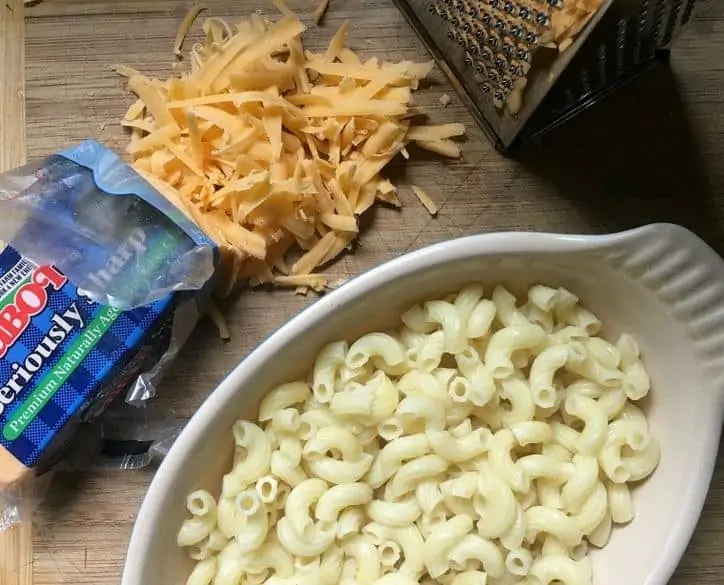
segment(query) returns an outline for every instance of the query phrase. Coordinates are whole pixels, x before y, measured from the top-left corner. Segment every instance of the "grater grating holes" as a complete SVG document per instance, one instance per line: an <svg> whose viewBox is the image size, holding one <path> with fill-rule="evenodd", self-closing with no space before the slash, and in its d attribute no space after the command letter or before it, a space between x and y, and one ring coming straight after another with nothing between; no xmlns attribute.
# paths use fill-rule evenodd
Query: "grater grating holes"
<svg viewBox="0 0 724 585"><path fill-rule="evenodd" d="M673 7L669 16L663 40L663 44L667 45L671 43L675 29L677 24L677 20L682 8L683 0L675 0Z"/></svg>
<svg viewBox="0 0 724 585"><path fill-rule="evenodd" d="M668 45L678 34L680 27L691 19L696 0L524 0L395 0L432 49L438 61L442 61L488 136L504 149L516 141L527 142L556 126L645 70L665 56ZM531 76L531 68L538 59L536 52L542 45L554 50L547 51Z"/></svg>
<svg viewBox="0 0 724 585"><path fill-rule="evenodd" d="M648 22L649 12L648 6L649 4L649 0L641 0L638 16L638 27L636 33L636 38L634 46L634 64L638 64L641 60L641 53L644 42Z"/></svg>
<svg viewBox="0 0 724 585"><path fill-rule="evenodd" d="M563 0L527 0L523 2L512 0L437 0L427 4L427 12L436 16L447 26L446 37L464 51L462 61L464 66L476 72L476 83L490 83L492 91L484 93L493 97L496 108L500 108L516 84L525 84L525 77L530 67L533 52L541 42L540 32L551 27L551 10L564 6Z"/></svg>
<svg viewBox="0 0 724 585"><path fill-rule="evenodd" d="M585 96L590 93L592 88L591 86L590 77L587 69L583 69L580 74L581 86L582 91Z"/></svg>
<svg viewBox="0 0 724 585"><path fill-rule="evenodd" d="M608 47L604 44L599 47L597 56L598 60L599 70L599 85L605 85L608 81Z"/></svg>
<svg viewBox="0 0 724 585"><path fill-rule="evenodd" d="M682 26L687 25L690 20L692 16L696 1L697 0L687 0L686 6L682 16L681 23Z"/></svg>
<svg viewBox="0 0 724 585"><path fill-rule="evenodd" d="M653 36L658 42L662 27L663 23L664 16L666 9L666 5L668 0L658 0L654 13L654 17Z"/></svg>
<svg viewBox="0 0 724 585"><path fill-rule="evenodd" d="M616 49L616 75L622 75L624 68L624 64L626 44L627 23L625 19L620 19L617 24Z"/></svg>

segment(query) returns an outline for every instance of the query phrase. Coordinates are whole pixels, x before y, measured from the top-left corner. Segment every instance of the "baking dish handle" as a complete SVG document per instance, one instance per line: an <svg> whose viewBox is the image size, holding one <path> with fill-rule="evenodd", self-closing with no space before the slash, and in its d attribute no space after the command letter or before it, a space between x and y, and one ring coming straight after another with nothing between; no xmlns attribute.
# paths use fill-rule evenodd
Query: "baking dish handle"
<svg viewBox="0 0 724 585"><path fill-rule="evenodd" d="M718 405L724 417L724 260L713 249L694 233L678 225L661 223L644 226L614 236L610 243L607 260L639 281L666 305L674 317L685 325L690 332L697 352L701 357L707 376L718 393Z"/></svg>

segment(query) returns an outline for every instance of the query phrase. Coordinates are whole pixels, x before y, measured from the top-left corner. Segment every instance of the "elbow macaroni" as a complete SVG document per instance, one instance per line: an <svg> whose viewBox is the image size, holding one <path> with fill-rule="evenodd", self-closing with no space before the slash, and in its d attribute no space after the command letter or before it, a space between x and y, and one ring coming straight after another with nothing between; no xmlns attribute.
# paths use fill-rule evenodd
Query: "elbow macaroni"
<svg viewBox="0 0 724 585"><path fill-rule="evenodd" d="M431 514L443 501L444 497L441 490L441 486L442 478L430 478L432 479L422 481L417 485L415 493L417 502L424 514Z"/></svg>
<svg viewBox="0 0 724 585"><path fill-rule="evenodd" d="M500 538L512 526L516 519L518 504L510 486L503 478L493 471L492 465L484 461L478 468L478 492L473 498L473 507L479 518L478 525L478 533L482 536L489 538Z"/></svg>
<svg viewBox="0 0 724 585"><path fill-rule="evenodd" d="M359 585L373 585L381 575L381 566L380 553L370 537L365 535L358 535L350 536L343 544L343 549L347 555L356 561L357 571L355 578L355 582Z"/></svg>
<svg viewBox="0 0 724 585"><path fill-rule="evenodd" d="M336 521L336 531L337 539L341 540L352 534L358 533L361 528L367 520L367 516L363 510L359 508L348 508L343 510Z"/></svg>
<svg viewBox="0 0 724 585"><path fill-rule="evenodd" d="M555 321L552 313L544 311L534 304L529 301L522 309L522 314L529 322L542 328L549 334L553 333L555 326Z"/></svg>
<svg viewBox="0 0 724 585"><path fill-rule="evenodd" d="M572 476L563 487L561 491L561 501L564 509L569 513L577 513L593 492L597 485L599 476L599 467L597 459L593 456L585 455L578 453L573 457L572 462L574 469Z"/></svg>
<svg viewBox="0 0 724 585"><path fill-rule="evenodd" d="M534 360L531 366L530 373L530 385L533 402L538 406L542 408L549 408L555 405L556 399L556 391L554 387L554 378L558 370L564 367L568 361L570 352L567 346L563 345L554 345L542 351Z"/></svg>
<svg viewBox="0 0 724 585"><path fill-rule="evenodd" d="M317 523L312 531L307 531L307 535L301 535L294 531L289 521L285 516L277 521L276 529L277 537L284 548L290 553L299 557L314 557L320 555L334 543L336 536L335 526L332 524Z"/></svg>
<svg viewBox="0 0 724 585"><path fill-rule="evenodd" d="M319 429L315 435L306 442L303 451L303 455L308 459L320 458L332 452L339 452L343 461L359 461L362 455L363 451L362 445L358 438L351 432L343 428L325 427Z"/></svg>
<svg viewBox="0 0 724 585"><path fill-rule="evenodd" d="M445 431L428 431L427 435L431 446L434 452L449 462L456 463L463 463L471 460L489 451L493 436L492 432L485 428L476 428L461 436L454 436L453 431L449 432Z"/></svg>
<svg viewBox="0 0 724 585"><path fill-rule="evenodd" d="M414 496L398 502L379 500L373 500L367 504L366 511L369 517L374 521L385 526L396 527L403 527L412 524L423 513Z"/></svg>
<svg viewBox="0 0 724 585"><path fill-rule="evenodd" d="M421 394L411 394L406 397L400 402L396 412L397 417L401 422L405 432L410 433L423 432L427 430L443 430L446 425L445 401L429 396Z"/></svg>
<svg viewBox="0 0 724 585"><path fill-rule="evenodd" d="M389 484L392 498L397 499L415 490L417 486L422 480L439 475L445 472L449 464L447 460L435 454L431 454L413 460L401 466L394 476Z"/></svg>
<svg viewBox="0 0 724 585"><path fill-rule="evenodd" d="M577 513L571 516L578 525L582 533L589 536L603 520L608 510L608 502L606 489L603 484L599 480L591 494Z"/></svg>
<svg viewBox="0 0 724 585"><path fill-rule="evenodd" d="M563 512L546 506L534 506L525 511L524 515L526 527L526 540L530 542L534 541L540 532L557 537L566 547L574 547L580 543L584 534L575 519Z"/></svg>
<svg viewBox="0 0 724 585"><path fill-rule="evenodd" d="M505 410L502 414L501 421L504 426L511 426L515 424L532 421L535 415L535 404L529 384L524 380L517 378L509 378L501 382L501 397L505 398L510 404L510 410Z"/></svg>
<svg viewBox="0 0 724 585"><path fill-rule="evenodd" d="M496 309L496 315L503 327L508 327L514 324L518 312L516 308L516 297L501 285L496 285L492 294L492 301Z"/></svg>
<svg viewBox="0 0 724 585"><path fill-rule="evenodd" d="M577 443L578 452L585 454L596 454L601 448L605 440L608 427L608 418L606 414L596 401L590 398L583 396L571 396L566 399L564 407L567 412L584 422L584 427L579 436Z"/></svg>
<svg viewBox="0 0 724 585"><path fill-rule="evenodd" d="M399 544L391 539L380 543L378 548L380 556L380 561L382 566L391 570L394 570L396 565L400 559L402 552Z"/></svg>
<svg viewBox="0 0 724 585"><path fill-rule="evenodd" d="M629 488L626 483L614 483L607 480L606 485L608 494L609 508L612 517L612 521L617 524L625 524L632 520L634 516L634 509Z"/></svg>
<svg viewBox="0 0 724 585"><path fill-rule="evenodd" d="M280 410L291 407L297 404L305 402L311 395L311 390L307 384L303 382L293 382L280 386L268 393L262 401L260 405L258 420L264 422L272 419L274 414Z"/></svg>
<svg viewBox="0 0 724 585"><path fill-rule="evenodd" d="M490 464L494 472L504 479L513 490L520 493L528 492L530 486L529 479L520 467L512 460L512 451L517 442L514 435L510 429L506 428L498 431L493 437L488 455Z"/></svg>
<svg viewBox="0 0 724 585"><path fill-rule="evenodd" d="M544 312L551 313L556 307L558 299L558 291L554 288L543 285L534 285L528 290L527 295L529 302Z"/></svg>
<svg viewBox="0 0 724 585"><path fill-rule="evenodd" d="M362 453L357 461L347 461L335 459L331 457L326 457L318 458L306 461L308 469L316 476L334 484L343 483L351 483L359 481L367 472L372 463L373 455L366 453Z"/></svg>
<svg viewBox="0 0 724 585"><path fill-rule="evenodd" d="M628 482L644 479L654 472L660 460L660 445L650 432L645 414L633 404L648 394L651 384L635 340L625 333L613 344L597 335L602 323L567 290L538 284L530 288L523 306L502 285L494 288L491 299L484 298L482 285L472 284L443 299L424 302L403 313L401 330L368 334L349 344L339 340L322 348L306 380L279 385L262 400L257 424L239 419L232 428L235 449L232 469L222 479L218 501L209 490L192 491L186 502L190 517L183 521L176 539L195 563L186 585L419 585L485 585L489 579L497 583L593 585L588 549L607 545L614 525L629 523L635 515Z"/></svg>
<svg viewBox="0 0 724 585"><path fill-rule="evenodd" d="M394 540L399 543L403 553L404 561L400 567L400 574L413 575L416 579L423 573L425 565L423 553L424 540L419 530L416 525L412 524L406 527L396 529Z"/></svg>
<svg viewBox="0 0 724 585"><path fill-rule="evenodd" d="M426 337L424 341L418 348L408 351L408 358L411 364L415 365L419 370L426 373L430 373L438 367L441 361L445 351L445 336L443 331L436 331Z"/></svg>
<svg viewBox="0 0 724 585"><path fill-rule="evenodd" d="M438 578L448 570L449 566L448 552L468 534L472 530L473 522L468 516L458 515L443 523L432 531L423 546L423 550L426 568L429 574L432 578Z"/></svg>
<svg viewBox="0 0 724 585"><path fill-rule="evenodd" d="M259 499L255 490L248 490L248 499L252 502L246 516L246 522L242 529L234 535L235 543L239 550L245 554L257 550L263 543L267 535L269 527L268 515L266 509Z"/></svg>
<svg viewBox="0 0 724 585"><path fill-rule="evenodd" d="M311 478L305 480L292 489L287 498L285 506L285 516L288 520L293 530L300 535L306 535L307 528L311 526L313 522L310 511L311 507L318 502L328 492L328 484L320 478Z"/></svg>
<svg viewBox="0 0 724 585"><path fill-rule="evenodd" d="M538 326L530 324L512 325L498 331L492 335L485 353L484 363L495 379L503 379L511 377L516 372L512 360L513 352L520 350L533 349L544 342L546 335L545 331Z"/></svg>
<svg viewBox="0 0 724 585"><path fill-rule="evenodd" d="M463 325L466 325L469 318L473 312L483 295L483 286L474 282L462 288L455 297L454 305L457 310Z"/></svg>
<svg viewBox="0 0 724 585"><path fill-rule="evenodd" d="M586 585L590 582L588 578L586 569L578 563L567 556L557 555L551 555L547 556L541 556L532 563L529 573L530 576L537 578L542 585L549 585L554 582L560 583L563 585Z"/></svg>
<svg viewBox="0 0 724 585"><path fill-rule="evenodd" d="M315 399L322 404L329 403L335 391L336 376L339 369L345 364L345 359L348 349L346 342L335 342L328 345L322 349L317 358L314 365L312 375L312 389Z"/></svg>
<svg viewBox="0 0 724 585"><path fill-rule="evenodd" d="M480 563L483 569L490 577L499 578L503 576L505 572L505 562L502 554L498 547L490 540L486 539L474 534L468 534L461 540L449 551L448 556L451 564L456 570L461 571L465 570L469 561L474 560Z"/></svg>
<svg viewBox="0 0 724 585"><path fill-rule="evenodd" d="M406 354L404 346L391 336L385 333L370 333L360 338L351 345L345 359L345 364L350 368L355 369L365 366L370 359L374 357L379 357L387 366L395 366L403 363L406 359Z"/></svg>
<svg viewBox="0 0 724 585"><path fill-rule="evenodd" d="M187 508L193 517L184 521L177 537L177 544L182 547L195 545L210 536L216 527L217 523L218 513L217 505L212 495L204 490L198 490L189 494L187 501Z"/></svg>
<svg viewBox="0 0 724 585"><path fill-rule="evenodd" d="M513 524L500 538L500 542L504 548L510 551L521 548L526 535L526 519L524 513L527 508L524 508L520 503L517 508L516 517Z"/></svg>
<svg viewBox="0 0 724 585"><path fill-rule="evenodd" d="M467 334L469 339L479 339L484 337L488 334L496 316L496 308L494 303L486 298L477 303L467 321Z"/></svg>
<svg viewBox="0 0 724 585"><path fill-rule="evenodd" d="M467 344L466 331L459 311L453 304L442 301L430 301L425 304L425 311L427 320L432 323L436 323L440 325L442 329L444 337L444 346L445 352L454 355L462 351Z"/></svg>
<svg viewBox="0 0 724 585"><path fill-rule="evenodd" d="M260 427L246 421L238 421L234 424L233 432L236 448L234 459L234 466L231 473L245 482L252 483L264 476L269 469L271 454L271 444L268 437Z"/></svg>
<svg viewBox="0 0 724 585"><path fill-rule="evenodd" d="M315 514L318 519L331 522L336 521L342 511L346 508L353 506L365 505L370 502L373 496L373 490L367 483L343 483L334 486L324 492L318 500L316 505Z"/></svg>

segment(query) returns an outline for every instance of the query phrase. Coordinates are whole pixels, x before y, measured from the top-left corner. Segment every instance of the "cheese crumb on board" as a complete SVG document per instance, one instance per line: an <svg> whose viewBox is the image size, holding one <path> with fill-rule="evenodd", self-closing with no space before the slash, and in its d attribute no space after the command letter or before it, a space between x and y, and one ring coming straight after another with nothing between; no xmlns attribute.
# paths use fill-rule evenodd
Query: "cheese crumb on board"
<svg viewBox="0 0 724 585"><path fill-rule="evenodd" d="M415 195L431 216L435 216L438 212L438 208L436 204L432 198L424 191L419 187L415 185L411 185L411 189Z"/></svg>
<svg viewBox="0 0 724 585"><path fill-rule="evenodd" d="M273 0L283 17L272 23L254 14L233 26L215 17L204 22L205 41L195 44L190 53L190 71L160 81L129 67L117 64L115 70L128 79L129 89L138 96L121 123L132 130L126 151L138 173L197 224L219 245L222 261L218 296L228 295L238 284L290 286L303 293L328 287L327 277L314 273L350 248L358 234L358 217L377 202L400 207L397 189L380 174L399 153L408 158L407 146L411 143L448 157L460 157L460 146L452 140L466 132L463 124L421 125L412 122L411 94L432 70L434 63L384 63L375 58L364 61L345 45L349 23L345 22L322 53L305 51L300 40L305 27L282 0ZM201 6L193 7L181 25L174 48L179 48ZM433 201L421 189L417 196L431 213L437 212Z"/></svg>
<svg viewBox="0 0 724 585"><path fill-rule="evenodd" d="M439 100L440 104L444 107L446 107L451 103L451 99L449 95L447 94L443 94L440 98Z"/></svg>
<svg viewBox="0 0 724 585"><path fill-rule="evenodd" d="M218 307L212 301L207 310L207 317L211 320L218 330L220 338L224 341L230 341L231 337L231 333L227 321Z"/></svg>

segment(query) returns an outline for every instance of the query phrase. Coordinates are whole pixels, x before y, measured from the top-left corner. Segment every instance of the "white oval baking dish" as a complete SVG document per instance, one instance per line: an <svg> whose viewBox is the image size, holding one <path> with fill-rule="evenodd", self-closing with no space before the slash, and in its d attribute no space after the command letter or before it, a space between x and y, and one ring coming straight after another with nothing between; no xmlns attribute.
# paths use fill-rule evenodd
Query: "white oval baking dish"
<svg viewBox="0 0 724 585"><path fill-rule="evenodd" d="M226 378L192 418L156 474L139 513L128 550L122 585L183 585L191 567L183 552L176 548L176 533L185 515L185 496L199 486L217 492L220 478L229 465L232 448L230 428L235 418L252 416L263 392L304 375L322 344L395 324L400 313L414 301L440 296L472 281L505 284L515 291L539 282L569 288L602 319L607 335L629 330L638 339L654 388L647 406L653 433L661 440L662 462L652 478L635 491L636 519L628 526L617 529L605 550L593 552L595 585L666 585L692 534L703 505L714 466L724 411L724 260L695 235L678 226L658 224L608 236L582 236L529 233L503 233L475 236L449 241L408 254L364 274L319 301L277 331L242 362Z"/></svg>

